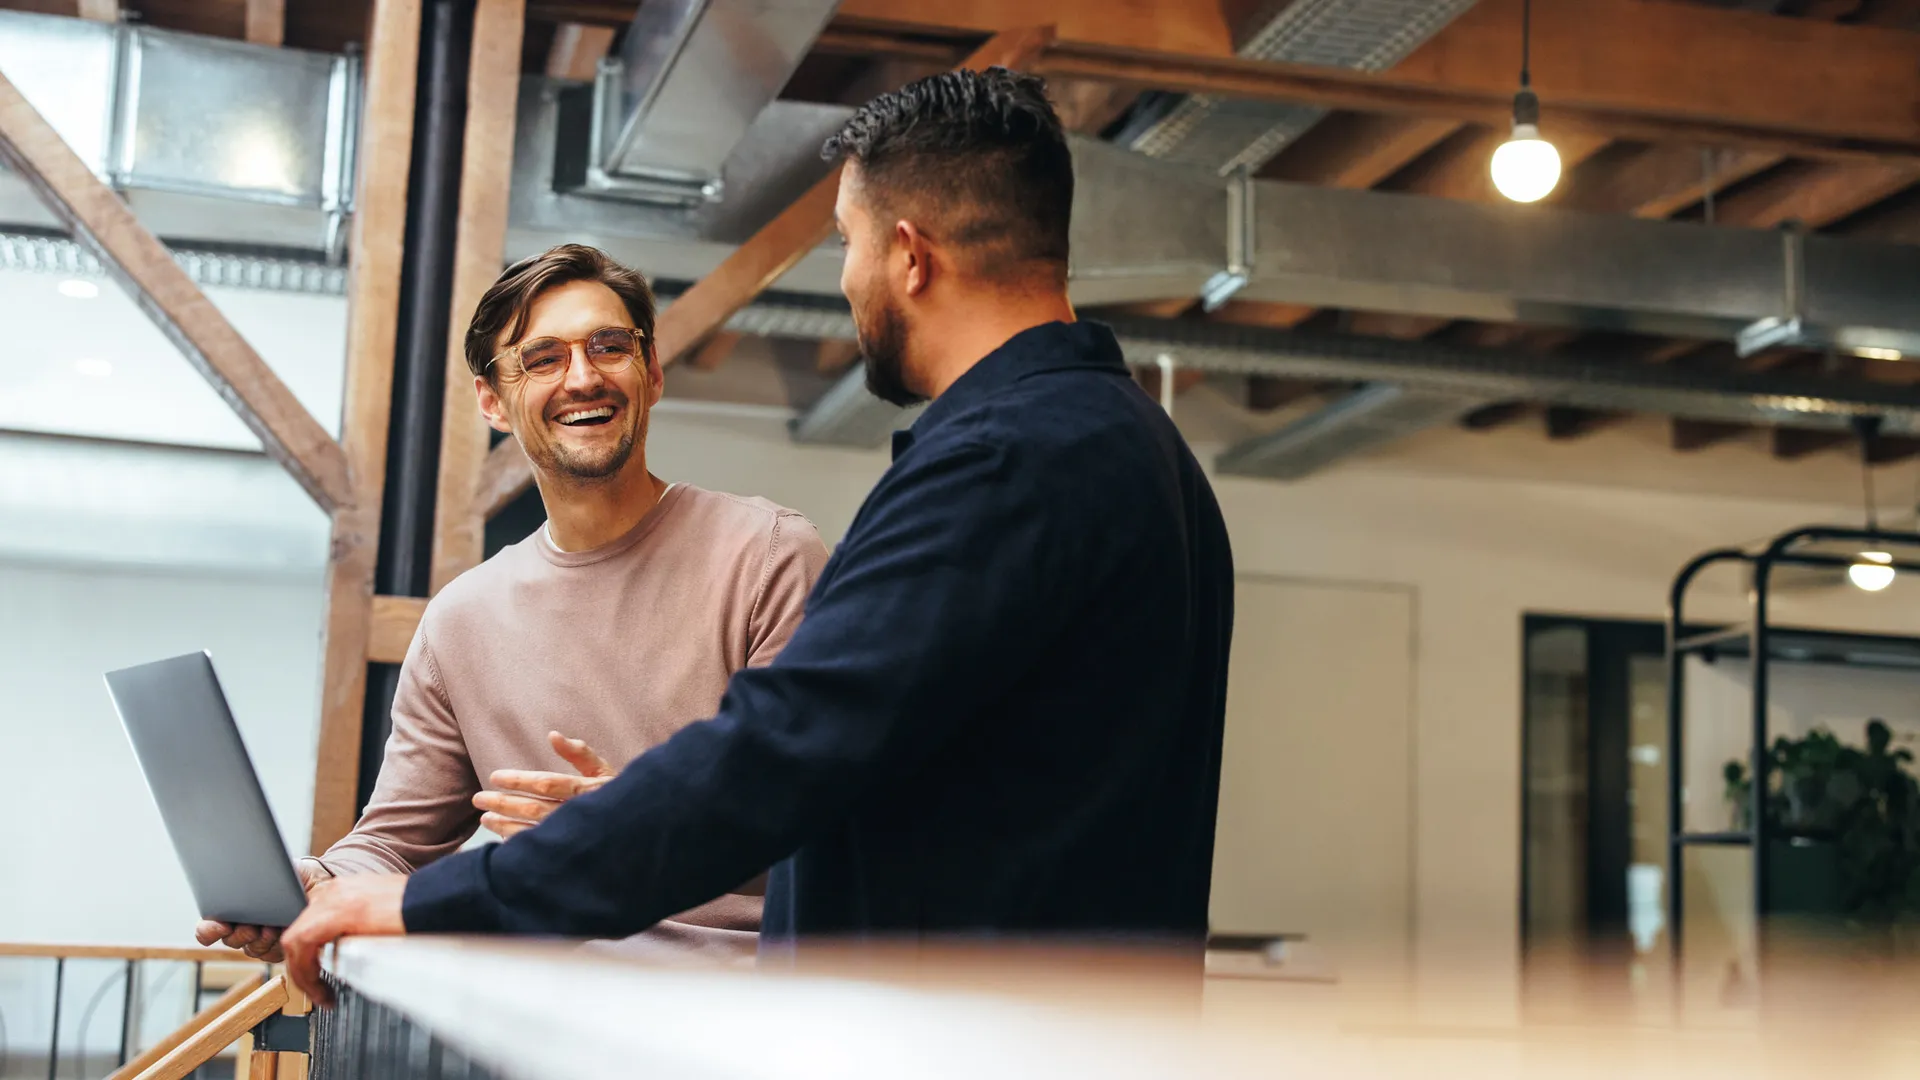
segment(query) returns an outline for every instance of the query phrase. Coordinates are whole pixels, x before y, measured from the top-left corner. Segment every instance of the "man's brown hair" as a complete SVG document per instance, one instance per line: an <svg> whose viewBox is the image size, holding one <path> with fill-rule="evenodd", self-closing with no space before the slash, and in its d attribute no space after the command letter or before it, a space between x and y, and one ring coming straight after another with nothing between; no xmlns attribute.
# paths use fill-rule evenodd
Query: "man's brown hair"
<svg viewBox="0 0 1920 1080"><path fill-rule="evenodd" d="M599 249L579 244L563 244L507 267L478 303L464 340L464 355L473 373L493 380L496 369L486 367L497 353L496 341L509 345L519 342L526 331L533 302L551 288L578 281L594 281L606 286L621 299L633 324L644 335L644 352L649 361L654 355L655 300L646 278L638 271L618 263Z"/></svg>

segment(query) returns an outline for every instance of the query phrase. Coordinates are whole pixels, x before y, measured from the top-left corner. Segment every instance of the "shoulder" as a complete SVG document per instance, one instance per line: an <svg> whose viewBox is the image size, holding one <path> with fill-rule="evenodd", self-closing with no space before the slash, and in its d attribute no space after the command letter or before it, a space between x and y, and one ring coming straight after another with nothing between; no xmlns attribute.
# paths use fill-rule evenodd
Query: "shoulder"
<svg viewBox="0 0 1920 1080"><path fill-rule="evenodd" d="M824 548L817 529L802 513L757 496L745 496L710 490L691 485L683 485L674 510L680 530L693 532L705 546L765 551L774 545Z"/></svg>
<svg viewBox="0 0 1920 1080"><path fill-rule="evenodd" d="M489 559L457 576L430 599L422 616L422 626L430 636L440 634L448 629L496 619L499 598L510 590L512 585L539 571L544 564L534 547L538 542L537 533L501 550Z"/></svg>

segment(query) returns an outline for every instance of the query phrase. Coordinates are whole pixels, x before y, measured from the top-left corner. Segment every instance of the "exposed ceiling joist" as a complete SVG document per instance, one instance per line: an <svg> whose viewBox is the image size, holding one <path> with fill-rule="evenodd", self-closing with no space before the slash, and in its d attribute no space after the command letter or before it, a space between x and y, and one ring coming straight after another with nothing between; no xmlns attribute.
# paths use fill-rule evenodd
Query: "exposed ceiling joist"
<svg viewBox="0 0 1920 1080"><path fill-rule="evenodd" d="M561 23L556 29L545 67L547 77L586 82L594 79L601 60L607 56L617 32L615 27L570 23Z"/></svg>
<svg viewBox="0 0 1920 1080"><path fill-rule="evenodd" d="M1739 437L1755 429L1747 425L1680 418L1675 418L1670 421L1670 445L1673 450L1684 453L1695 452Z"/></svg>
<svg viewBox="0 0 1920 1080"><path fill-rule="evenodd" d="M1554 134L1743 147L1802 157L1911 157L1920 151L1920 69L1911 63L1912 40L1900 31L1630 0L1549 0L1535 10L1533 73ZM1510 115L1519 0L1482 0L1387 75L1236 60L1220 13L1205 4L1114 5L1103 0L1062 0L1051 12L1062 38L1038 66L1053 75L1114 81L1138 87L1462 121L1503 129ZM893 47L928 52L927 43L899 32L979 34L1034 17L1029 5L1015 0L849 0L821 43L869 51ZM1845 58L1845 64L1809 64L1808 56Z"/></svg>

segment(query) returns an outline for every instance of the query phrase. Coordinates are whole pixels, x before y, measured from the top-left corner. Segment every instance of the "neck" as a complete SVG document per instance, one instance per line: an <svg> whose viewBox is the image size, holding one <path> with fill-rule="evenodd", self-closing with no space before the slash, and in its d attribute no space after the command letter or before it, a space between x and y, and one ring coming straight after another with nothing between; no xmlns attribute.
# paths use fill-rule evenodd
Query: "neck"
<svg viewBox="0 0 1920 1080"><path fill-rule="evenodd" d="M1076 316L1063 290L1053 289L1042 292L998 292L982 296L978 302L961 306L919 336L930 344L920 366L925 380L924 390L930 398L936 398L981 360L1021 332L1051 322L1073 322Z"/></svg>
<svg viewBox="0 0 1920 1080"><path fill-rule="evenodd" d="M611 542L628 533L657 505L668 486L647 470L644 452L637 450L624 469L612 477L596 480L579 480L541 473L536 477L547 514L550 541L562 552L587 551Z"/></svg>

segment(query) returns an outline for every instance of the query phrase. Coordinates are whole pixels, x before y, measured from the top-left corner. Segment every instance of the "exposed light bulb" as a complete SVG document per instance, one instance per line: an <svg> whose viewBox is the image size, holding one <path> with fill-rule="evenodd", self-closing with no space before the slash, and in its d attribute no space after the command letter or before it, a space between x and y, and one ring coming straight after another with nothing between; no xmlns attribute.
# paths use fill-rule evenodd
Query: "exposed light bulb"
<svg viewBox="0 0 1920 1080"><path fill-rule="evenodd" d="M1491 161L1491 176L1496 189L1504 196L1516 202L1527 203L1538 201L1553 191L1561 175L1561 160L1554 146L1540 137L1537 126L1531 123L1516 122L1510 139L1496 150Z"/></svg>
<svg viewBox="0 0 1920 1080"><path fill-rule="evenodd" d="M65 297L77 299L93 299L99 295L99 286L93 282L80 279L64 279L57 286L58 292Z"/></svg>
<svg viewBox="0 0 1920 1080"><path fill-rule="evenodd" d="M1861 552L1857 561L1849 566L1848 577L1855 586L1865 591L1876 592L1884 590L1892 583L1896 575L1891 555L1885 552Z"/></svg>

